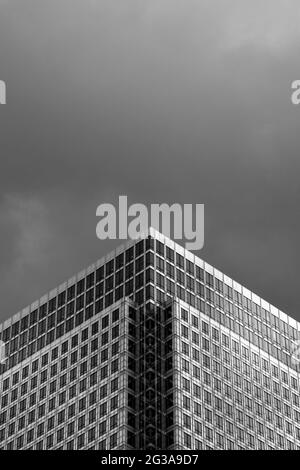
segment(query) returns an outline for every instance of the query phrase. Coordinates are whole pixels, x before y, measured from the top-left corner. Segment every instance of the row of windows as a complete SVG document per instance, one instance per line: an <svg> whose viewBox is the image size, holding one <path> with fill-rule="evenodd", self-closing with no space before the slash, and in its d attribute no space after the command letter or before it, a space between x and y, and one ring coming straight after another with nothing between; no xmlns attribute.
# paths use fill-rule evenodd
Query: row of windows
<svg viewBox="0 0 300 470"><path fill-rule="evenodd" d="M18 399L13 396L8 410L1 411L0 416L0 426L6 423L9 419L13 419L19 414L29 411L32 407L36 407L36 413L38 417L43 417L48 408L49 412L54 410L56 406L61 406L70 400L78 397L83 392L87 390L88 382L86 381L81 381L72 385L71 384L76 377L70 374L70 382L66 383L64 387L68 387L68 390L63 390L58 393L57 381L55 380L49 384L48 393L48 402L43 403L43 401L47 399L47 387L43 387L38 393L34 392L28 397L22 399L17 403L13 403ZM117 372L119 368L113 369L107 367L109 366L105 366L100 370L98 377L96 372L89 377L89 386L93 387L97 382L99 376L99 382L109 378L109 371L112 375ZM101 400L106 396L108 387L104 386L89 393L89 406L96 402L97 399ZM111 394L117 389L118 383L117 379L114 379L111 384ZM83 397L79 403L79 408L85 409L88 401ZM9 404L4 402L5 406Z"/></svg>
<svg viewBox="0 0 300 470"><path fill-rule="evenodd" d="M113 288L113 273L124 266L124 262L131 263L134 259L134 246L114 259L102 266L94 273L89 274L86 278L81 280L75 285L48 302L27 316L4 331L1 338L6 342L11 338L43 319L48 315L50 324L46 326L46 322L39 323L40 334L46 332L51 326L51 314L56 310L60 311L57 320L62 322L62 317L75 314L75 305L68 304L66 313L62 307L70 300L80 295L76 309L80 309L94 301L94 284L100 282L107 276L105 287L99 283L96 297ZM263 320L281 333L296 338L297 331L269 312L231 288L202 269L179 254L172 250L156 240L156 250L159 255L165 256L168 261L177 265L177 281L191 290L195 291L195 281L191 276L201 282L205 282L208 287L213 288L219 293L234 301L237 305L242 306L244 310ZM156 256L156 268L165 274L165 260ZM144 240L135 245L135 255L138 256L144 252ZM168 276L174 277L174 267L166 261ZM223 298L219 296L213 299L220 308L224 308ZM154 248L154 241L149 238L146 243L146 249ZM116 280L115 287L124 280L120 271ZM164 278L158 274L157 279L158 285L164 286ZM133 273L133 264L132 268L126 267L128 271L125 276L127 280ZM136 265L137 270L142 270L144 266L141 256L141 266ZM203 286L197 281L198 287L201 295ZM207 296L211 296L210 290L206 288ZM186 269L186 276L179 269ZM149 264L154 265L153 260L149 258ZM85 300L82 295L87 290ZM144 283L141 279L140 286ZM135 289L139 288L138 284Z"/></svg>
<svg viewBox="0 0 300 470"><path fill-rule="evenodd" d="M252 395L256 398L264 400L265 405L271 406L273 401L277 409L281 409L283 405L280 400L281 399L288 401L295 407L300 407L299 393L290 393L290 390L285 387L281 387L278 383L273 381L272 388L268 377L262 376L268 380L259 381L252 382L253 377L249 376L247 378L243 375L232 372L233 371L225 366L223 370L220 365L213 370L214 376L210 375L207 371L201 369L195 365L190 366L188 361L183 360L182 365L182 371L187 374L191 373L195 379L201 380L205 385L212 386L216 392L223 392L227 396L234 396L232 387L235 387L236 400L242 402L246 397L243 398L242 391L245 394ZM287 410L287 415L289 407L284 404Z"/></svg>
<svg viewBox="0 0 300 470"><path fill-rule="evenodd" d="M40 378L37 376L32 377L30 381L23 382L20 387L12 389L10 393L3 394L1 400L1 409L8 406L9 402L14 403L18 398L20 399L37 388L38 383L40 384L39 391L39 400L43 400L47 394L47 386L43 385L48 381L48 393L50 395L66 387L68 383L72 383L80 377L86 374L88 370L88 362L86 361L78 365L78 368L72 368L70 372L61 374L58 380L53 380L59 372L57 363L53 364L49 372L45 370L40 374ZM98 361L94 355L90 361L90 370L89 385L92 386L96 384L98 379L103 380L108 376L109 372L112 374L118 371L118 359L113 358L119 351L119 343L117 342L111 346L111 365L102 365L99 372L92 372L98 364ZM101 360L101 364L105 364L108 359L108 348L104 348L101 352L100 356ZM88 386L87 377L79 381L79 393L85 390ZM31 406L37 401L37 393L35 392L30 395L30 399L27 405ZM78 364L77 351L71 354L71 365ZM70 395L76 394L76 384L70 390Z"/></svg>
<svg viewBox="0 0 300 470"><path fill-rule="evenodd" d="M244 388L237 389L235 384L231 386L223 383L217 378L204 373L201 380L200 375L193 376L194 386L193 391L194 395L201 399L207 404L212 406L214 404L214 395L218 406L220 395L234 401L236 405L243 406L246 410L254 411L261 417L264 413L271 417L271 411L281 413L285 418L293 419L300 424L299 399L299 395L293 394L293 401L291 401L289 395L281 395L285 402L283 402L280 396L273 396L268 389L262 391L259 387L255 386L251 387L250 381L243 380ZM191 387L190 380L183 378L183 388L186 392L191 393ZM202 391L197 384L197 380L201 381L202 385L209 387L209 391L203 387Z"/></svg>
<svg viewBox="0 0 300 470"><path fill-rule="evenodd" d="M282 435L283 429L291 438L295 437L300 443L300 428L295 428L294 430L292 423L288 422L285 423L286 425L284 430L282 423L281 427L277 426L275 428L275 432L272 427L272 421L269 421L271 424L267 425L258 420L254 420L250 415L244 418L244 414L240 411L241 418L236 426L230 421L223 416L217 415L213 418L213 411L206 408L204 410L204 419L203 423L212 425L213 429L218 429L226 433L226 435L233 436L239 435L239 431L245 432L246 431L252 431L269 440L273 441L274 435L276 431ZM202 422L192 418L190 414L182 413L182 424L184 428L194 432L198 435L202 436ZM278 422L282 421L278 415ZM240 427L244 425L244 428Z"/></svg>
<svg viewBox="0 0 300 470"><path fill-rule="evenodd" d="M212 450L221 449L236 450L253 449L261 450L284 449L289 450L296 449L300 450L300 446L295 445L291 440L285 438L280 434L268 432L269 442L265 442L262 437L255 437L254 435L239 429L237 431L237 439L231 439L223 434L216 432L207 426L204 426L201 439L192 437L190 433L183 432L182 440L179 444L188 449L203 450Z"/></svg>
<svg viewBox="0 0 300 470"><path fill-rule="evenodd" d="M204 390L202 403L193 400L197 397L201 399L202 387L195 385L193 399L189 396L185 395L182 396L182 406L181 425L190 431L201 437L205 426L210 425L216 431L233 437L235 442L238 440L244 442L242 436L246 435L249 431L256 435L252 437L256 439L259 437L273 441L275 434L282 436L281 447L287 444L283 437L284 433L288 434L290 439L300 441L300 428L294 427L292 421L284 420L282 416L273 412L269 411L264 412L264 408L260 403L251 401L251 410L242 406L240 409L236 407L236 403L232 404L223 399L224 397L213 396L208 390ZM254 415L250 414L253 406Z"/></svg>
<svg viewBox="0 0 300 470"><path fill-rule="evenodd" d="M42 436L63 425L58 431L62 437L58 442L62 441L66 437L71 437L77 432L81 431L101 418L99 425L99 431L98 435L102 436L108 432L114 430L118 425L118 413L111 414L109 418L104 420L103 419L107 412L106 403L103 403L97 411L96 408L92 409L87 415L84 414L80 416L75 420L71 420L74 416L69 415L69 419L65 424L66 416L65 409L58 413L58 417L52 416L45 421L38 423L34 429L30 429L27 434L31 436L31 439L27 443L32 442L35 438L39 438ZM29 427L35 422L30 420L30 415L26 423L25 417L19 418L18 422L13 422L9 424L4 428L0 429L0 442L2 442L7 438L9 438L17 433L24 432L24 429ZM112 409L116 409L115 402Z"/></svg>
<svg viewBox="0 0 300 470"><path fill-rule="evenodd" d="M100 441L103 448L107 445L117 447L117 443L115 430L118 426L118 412L120 394L116 395L119 387L119 377L113 378L119 370L120 334L119 325L120 313L117 308L106 314L98 321L94 322L71 337L14 373L3 381L3 392L1 397L0 430L0 440L6 449L27 448L31 447L45 449L64 447L85 448L89 445L93 446ZM100 424L93 426L100 419Z"/></svg>
<svg viewBox="0 0 300 470"><path fill-rule="evenodd" d="M52 314L48 317L46 325L46 320L44 320L37 325L32 326L29 330L24 332L18 337L18 336L11 340L7 349L7 354L12 354L20 348L21 348L29 342L36 340L40 336L46 332L50 330L56 326L55 319L55 314ZM102 320L102 329L109 327L109 315L106 315ZM116 309L112 314L112 323L116 322L119 317L119 313ZM57 328L57 333L60 335L64 333L63 325ZM58 318L62 310L59 310L57 314ZM83 320L83 311L80 315ZM64 321L64 316L62 316L61 321ZM59 319L57 323L60 323ZM87 315L86 311L85 318ZM92 307L91 311L94 309ZM78 322L78 317L76 317Z"/></svg>
<svg viewBox="0 0 300 470"><path fill-rule="evenodd" d="M93 287L95 283L98 283L122 267L127 264L133 261L135 256L137 257L144 253L144 239L134 246L126 250L126 252L119 255L87 276L68 288L68 289L39 307L28 315L8 328L3 333L3 340L6 341L17 334L46 317L57 309L63 306L67 302L73 299ZM148 239L146 242L146 249L153 247L153 240Z"/></svg>
<svg viewBox="0 0 300 470"><path fill-rule="evenodd" d="M28 364L20 371L15 372L12 377L10 382L10 376L3 380L2 392L6 391L10 387L15 386L21 378L24 379L28 377L29 373L33 374L36 373L39 367L43 368L50 362L54 362L58 357L62 357L60 361L60 371L64 371L68 366L76 363L81 359L85 357L89 354L89 350L92 353L97 350L100 346L103 347L109 343L109 341L115 341L118 337L120 333L119 328L119 324L114 324L110 330L106 329L109 325L109 315L107 315L102 318L102 327L104 331L99 338L97 337L91 340L90 345L86 344L82 346L79 351L73 349L78 347L79 342L81 339L81 344L89 339L89 335L88 328L85 328L81 333L80 339L78 334L74 335L70 341L64 341L60 347L56 347L52 349L51 353L46 353L32 362L30 369ZM99 329L99 322L96 322L91 325L91 337L97 334ZM119 350L119 345L117 341L112 346L111 354L113 356L117 354ZM101 361L107 360L108 356L108 350L106 349L101 352ZM58 369L58 365L52 364L51 369L51 376L55 375L54 371ZM115 322L119 317L119 310L114 310L113 316ZM95 357L91 359L91 364L94 368L99 360ZM70 350L70 358L68 361L68 357L64 357L68 352ZM47 379L47 373L43 372L45 376L43 382Z"/></svg>
<svg viewBox="0 0 300 470"><path fill-rule="evenodd" d="M205 283L207 287L214 289L220 294L236 304L237 306L242 307L245 313L250 313L252 318L254 317L258 320L262 320L284 335L297 338L297 331L279 318L246 297L199 267L188 260L184 264L184 258L176 252L176 263L178 267L186 271L186 278L183 273L177 269L176 272L177 273L176 280L185 287L203 296L204 285L199 283ZM166 262L166 267L163 259L156 257L156 268L171 278L175 280L175 273L174 266ZM224 299L218 295L210 299L215 302L220 308L224 308ZM162 247L159 250L160 242L156 241L156 251L163 256L164 251ZM168 257L168 253L171 251L168 247L165 254L167 259L174 263L174 256ZM213 295L213 292L206 288L207 296ZM163 281L161 286L164 286Z"/></svg>
<svg viewBox="0 0 300 470"><path fill-rule="evenodd" d="M94 313L94 307L91 305L92 309L87 316L87 312L81 312L74 318L69 319L66 324L59 325L57 328L50 331L45 335L32 342L27 346L21 349L19 348L19 352L10 356L2 372L14 366L18 363L26 359L26 357L32 355L47 345L70 331L75 327L79 326L85 321L89 319ZM102 318L102 329L104 330L111 325L113 333L117 328L114 324L119 318L119 310L115 309L111 314L111 320L109 314ZM99 322L94 322L92 325L92 335L96 334L99 330ZM14 343L18 340L16 338L10 342L10 350L15 350L19 343ZM73 339L79 341L76 337ZM85 333L87 333L87 329L85 329ZM104 335L108 335L107 331ZM97 308L96 311L98 314ZM102 306L101 310L103 310Z"/></svg>
<svg viewBox="0 0 300 470"><path fill-rule="evenodd" d="M270 441L270 445L276 441L279 448L294 448L294 440L300 441L299 383L297 378L251 349L212 324L204 318L199 318L194 312L183 309L179 311L181 322L179 332L182 338L190 342L181 341L181 351L184 355L181 359L181 386L178 391L181 397L179 408L182 412L182 422L189 440L184 445L190 449L192 444L191 435L195 434L201 444L210 445L214 448L228 448L225 440L221 441L216 435L232 437L232 441L243 448L256 448L266 441ZM251 431L253 434L250 441Z"/></svg>
<svg viewBox="0 0 300 470"><path fill-rule="evenodd" d="M98 440L96 437L97 435L97 428L93 427L85 433L81 433L76 439L67 439L65 443L62 443L65 437L63 428L57 431L56 434L53 433L47 436L47 438L43 440L38 440L34 445L30 445L34 440L34 431L32 430L27 433L20 436L14 441L8 442L4 449L9 450L17 450L26 447L27 450L43 450L52 449L55 447L56 450L79 450L84 448L102 450L107 448L109 449L113 449L121 445L118 432L115 432L106 438Z"/></svg>
<svg viewBox="0 0 300 470"><path fill-rule="evenodd" d="M183 338L189 339L192 344L182 343L182 352L186 355L190 355L190 348L194 358L199 361L199 352L191 346L196 345L201 345L203 351L210 353L217 358L223 358L223 362L230 364L235 364L237 369L241 368L240 358L250 364L244 368L249 371L249 365L253 366L254 376L261 370L266 374L271 374L274 379L281 380L282 384L290 385L293 390L299 391L299 383L298 378L287 372L260 355L245 345L240 343L237 339L231 337L224 332L220 332L220 330L204 320L199 321L199 317L191 313L191 326L198 329L196 331L184 324L181 325L181 334ZM181 319L186 322L186 310L181 308ZM206 359L209 365L210 360Z"/></svg>
<svg viewBox="0 0 300 470"><path fill-rule="evenodd" d="M263 383L267 387L271 386L270 378L266 375L262 376L258 369L257 369L251 364L249 359L243 358L242 363L239 357L233 355L229 352L213 344L210 348L210 342L204 340L202 343L202 355L199 349L197 349L184 342L181 343L181 351L184 356L191 356L193 360L203 364L203 368L212 369L215 373L220 375L221 369L221 362L227 366L224 369L224 376L227 380L228 373L225 371L229 370L229 378L238 371L243 371L246 377L249 377L259 384ZM281 371L282 383L288 386L289 382L287 378L288 374L284 371ZM298 390L298 380L291 376L291 385L293 390ZM275 374L276 380L273 379L273 387L277 394L278 393L279 387L278 376ZM190 362L186 359L183 363L187 373L190 369ZM205 354L211 349L211 356ZM290 394L287 388L285 387L282 388L288 391L286 393ZM265 373L269 373L266 370Z"/></svg>
<svg viewBox="0 0 300 470"><path fill-rule="evenodd" d="M200 311L204 313L213 320L235 333L272 356L298 372L298 365L291 360L291 352L294 347L291 341L276 333L277 337L272 334L272 341L265 336L262 336L262 332L252 330L244 324L234 321L222 312L212 307L208 304L204 304L199 307ZM184 308L181 319L186 322L188 322L189 316L187 311ZM195 315L191 314L191 322L192 326L197 326L198 321Z"/></svg>

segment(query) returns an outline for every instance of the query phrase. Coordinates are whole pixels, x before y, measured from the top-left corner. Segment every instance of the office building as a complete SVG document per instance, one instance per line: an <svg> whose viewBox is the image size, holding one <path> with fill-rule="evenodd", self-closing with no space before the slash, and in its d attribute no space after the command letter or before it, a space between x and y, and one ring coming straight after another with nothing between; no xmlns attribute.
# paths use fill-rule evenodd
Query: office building
<svg viewBox="0 0 300 470"><path fill-rule="evenodd" d="M259 297L166 237L151 229L147 239L129 242L87 268L20 312L0 326L0 340L4 343L5 357L0 367L0 449L117 449L300 449L299 369L294 344L299 338L300 324Z"/></svg>

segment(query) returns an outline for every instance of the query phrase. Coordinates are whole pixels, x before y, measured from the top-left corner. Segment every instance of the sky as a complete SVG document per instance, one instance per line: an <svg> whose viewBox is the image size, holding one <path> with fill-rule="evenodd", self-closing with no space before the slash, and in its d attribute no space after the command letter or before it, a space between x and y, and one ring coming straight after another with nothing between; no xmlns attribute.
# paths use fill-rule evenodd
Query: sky
<svg viewBox="0 0 300 470"><path fill-rule="evenodd" d="M190 203L205 204L205 246L197 255L290 315L300 320L299 284L300 194L300 165L299 148L300 108L291 103L291 83L300 77L300 5L299 0L148 0L43 0L0 0L0 77L7 85L7 105L0 105L0 321L6 319L117 246L120 241L99 241L96 236L96 207L102 203L117 203L118 195L127 195L130 203Z"/></svg>

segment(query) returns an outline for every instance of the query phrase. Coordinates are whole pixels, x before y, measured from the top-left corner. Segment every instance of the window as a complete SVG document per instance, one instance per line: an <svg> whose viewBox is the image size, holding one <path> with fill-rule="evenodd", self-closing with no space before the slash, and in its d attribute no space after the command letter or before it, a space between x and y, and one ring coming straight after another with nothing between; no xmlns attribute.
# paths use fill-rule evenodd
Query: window
<svg viewBox="0 0 300 470"><path fill-rule="evenodd" d="M118 337L119 335L119 325L116 325L116 326L112 328L112 339L114 339Z"/></svg>
<svg viewBox="0 0 300 470"><path fill-rule="evenodd" d="M95 404L97 400L97 392L96 390L94 391L91 393L90 392L89 399L89 406L91 406Z"/></svg>
<svg viewBox="0 0 300 470"><path fill-rule="evenodd" d="M106 332L102 334L102 337L101 342L102 346L108 343L108 332Z"/></svg>
<svg viewBox="0 0 300 470"><path fill-rule="evenodd" d="M95 385L96 385L97 381L97 372L93 372L95 373L91 374L90 379L90 385L91 387Z"/></svg>
<svg viewBox="0 0 300 470"><path fill-rule="evenodd" d="M183 342L182 343L182 353L188 356L189 354L189 345L187 343Z"/></svg>
<svg viewBox="0 0 300 470"><path fill-rule="evenodd" d="M117 372L118 370L118 359L117 359L113 361L112 360L111 369L111 373L113 374Z"/></svg>
<svg viewBox="0 0 300 470"><path fill-rule="evenodd" d="M190 410L190 405L191 401L190 398L184 395L183 396L183 408L187 410Z"/></svg>
<svg viewBox="0 0 300 470"><path fill-rule="evenodd" d="M117 440L118 434L117 433L113 434L110 438L110 448L112 449L116 447L117 445Z"/></svg>
<svg viewBox="0 0 300 470"><path fill-rule="evenodd" d="M115 410L118 406L118 396L114 396L116 397L111 398L111 411Z"/></svg>
<svg viewBox="0 0 300 470"><path fill-rule="evenodd" d="M117 427L118 423L118 415L116 414L112 416L111 415L110 422L110 429L113 429Z"/></svg>
<svg viewBox="0 0 300 470"><path fill-rule="evenodd" d="M119 350L119 342L115 342L112 346L112 356L116 356L114 355L118 354Z"/></svg>
<svg viewBox="0 0 300 470"><path fill-rule="evenodd" d="M197 345L199 345L199 334L194 331L192 331L192 342Z"/></svg>
<svg viewBox="0 0 300 470"><path fill-rule="evenodd" d="M188 429L191 429L191 417L188 415L184 413L183 416L183 426Z"/></svg>
<svg viewBox="0 0 300 470"><path fill-rule="evenodd" d="M181 319L186 322L188 322L188 312L186 310L182 308L181 311Z"/></svg>
<svg viewBox="0 0 300 470"><path fill-rule="evenodd" d="M101 368L100 373L100 379L103 380L108 376L108 368L109 367L105 366Z"/></svg>
<svg viewBox="0 0 300 470"><path fill-rule="evenodd" d="M118 390L118 378L114 379L111 382L111 393L113 393Z"/></svg>
<svg viewBox="0 0 300 470"><path fill-rule="evenodd" d="M91 359L91 369L95 368L96 366L97 368L98 363L98 359L97 355L94 355Z"/></svg>
<svg viewBox="0 0 300 470"><path fill-rule="evenodd" d="M74 434L75 430L75 422L73 421L74 422L70 422L67 427L67 435L70 436Z"/></svg>
<svg viewBox="0 0 300 470"><path fill-rule="evenodd" d="M106 316L102 318L102 329L104 329L108 327L109 325L109 315L106 315Z"/></svg>
<svg viewBox="0 0 300 470"><path fill-rule="evenodd" d="M190 392L190 381L185 378L183 378L182 381L183 386L183 390L188 391L186 392Z"/></svg>
<svg viewBox="0 0 300 470"><path fill-rule="evenodd" d="M197 402L195 402L194 405L194 412L196 416L201 417L201 405Z"/></svg>
<svg viewBox="0 0 300 470"><path fill-rule="evenodd" d="M181 325L181 329L182 335L183 337L188 339L189 335L189 331L188 329L185 325Z"/></svg>
<svg viewBox="0 0 300 470"><path fill-rule="evenodd" d="M99 436L101 436L106 433L106 421L102 421L99 425Z"/></svg>
<svg viewBox="0 0 300 470"><path fill-rule="evenodd" d="M85 426L85 415L84 415L80 417L79 416L78 423L78 430L82 430Z"/></svg>
<svg viewBox="0 0 300 470"><path fill-rule="evenodd" d="M81 449L84 445L85 440L85 436L86 435L82 434L78 436L77 443L78 449Z"/></svg>
<svg viewBox="0 0 300 470"><path fill-rule="evenodd" d="M95 428L91 428L88 432L88 441L89 443L95 440L96 436L96 428L94 427Z"/></svg>
<svg viewBox="0 0 300 470"><path fill-rule="evenodd" d="M113 311L112 314L112 321L113 323L119 320L119 310L117 309Z"/></svg>
<svg viewBox="0 0 300 470"><path fill-rule="evenodd" d="M184 269L184 257L182 256L178 253L176 253L176 264L182 269Z"/></svg>
<svg viewBox="0 0 300 470"><path fill-rule="evenodd" d="M91 332L93 336L94 335L97 334L99 330L99 324L100 323L96 322L92 324Z"/></svg>
<svg viewBox="0 0 300 470"><path fill-rule="evenodd" d="M205 335L209 335L209 326L206 322L202 321L202 331Z"/></svg>
<svg viewBox="0 0 300 470"><path fill-rule="evenodd" d="M64 437L64 429L62 428L58 430L57 433L57 441L58 443L62 441L63 441Z"/></svg>
<svg viewBox="0 0 300 470"><path fill-rule="evenodd" d="M188 361L184 359L182 359L182 367L183 371L189 373L189 361Z"/></svg>
<svg viewBox="0 0 300 470"><path fill-rule="evenodd" d="M210 368L210 357L204 354L203 355L203 366L206 368Z"/></svg>
<svg viewBox="0 0 300 470"><path fill-rule="evenodd" d="M191 436L189 434L185 433L184 434L184 446L190 449L191 449Z"/></svg>
<svg viewBox="0 0 300 470"><path fill-rule="evenodd" d="M201 378L200 369L200 368L194 365L193 366L193 374L195 378L199 380Z"/></svg>

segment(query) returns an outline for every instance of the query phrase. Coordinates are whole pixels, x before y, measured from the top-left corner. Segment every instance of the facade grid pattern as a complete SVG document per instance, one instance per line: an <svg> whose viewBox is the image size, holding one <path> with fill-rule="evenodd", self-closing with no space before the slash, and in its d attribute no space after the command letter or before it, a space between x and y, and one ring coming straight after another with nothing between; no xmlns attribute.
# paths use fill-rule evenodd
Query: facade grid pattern
<svg viewBox="0 0 300 470"><path fill-rule="evenodd" d="M297 364L291 360L295 342L299 337L300 324L152 228L148 239L131 242L108 255L0 325L0 340L4 342L7 359L0 367L0 449L170 449L300 449L299 371Z"/></svg>

